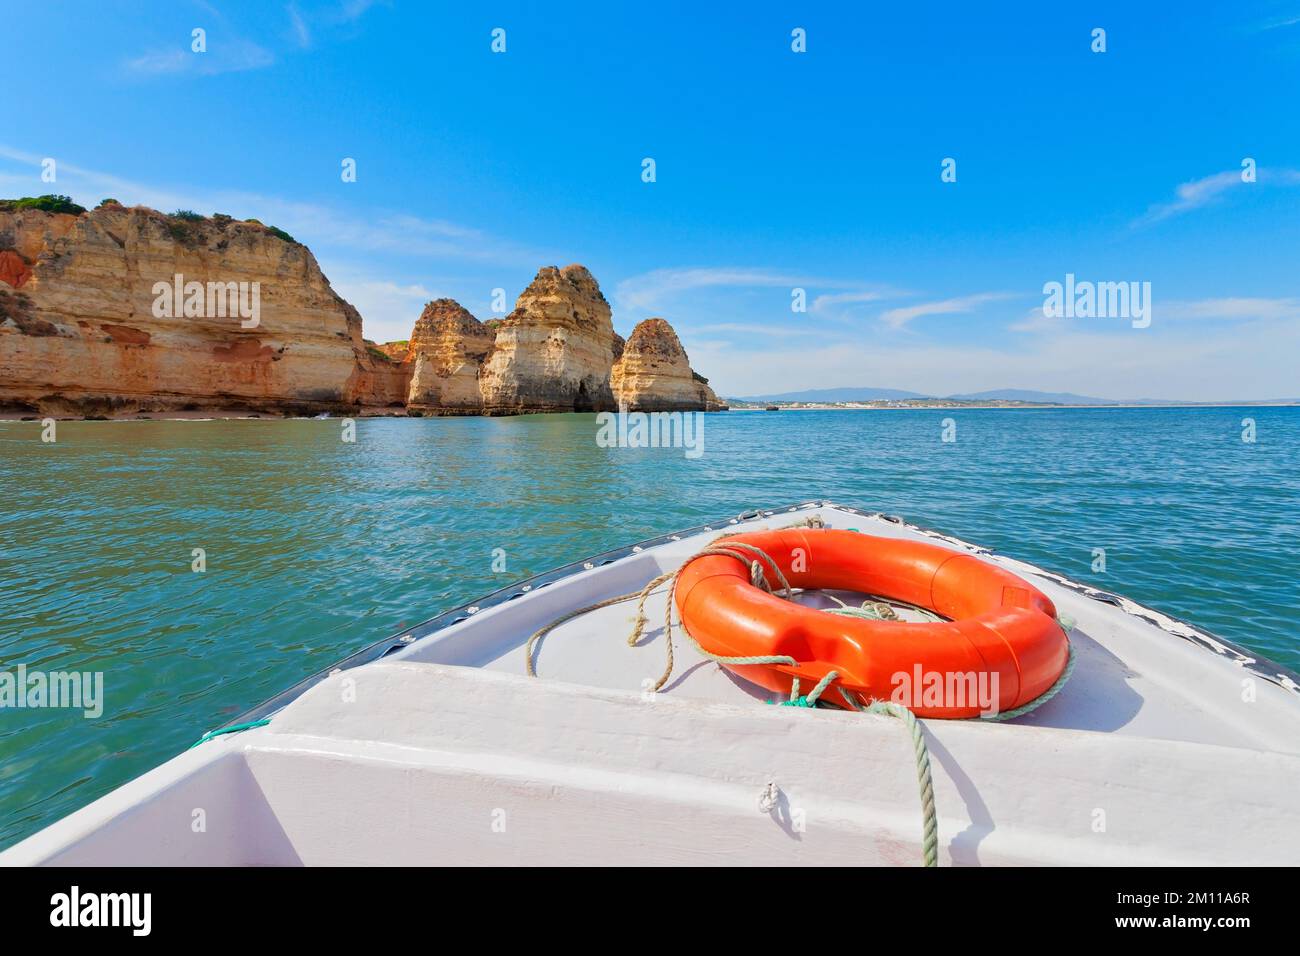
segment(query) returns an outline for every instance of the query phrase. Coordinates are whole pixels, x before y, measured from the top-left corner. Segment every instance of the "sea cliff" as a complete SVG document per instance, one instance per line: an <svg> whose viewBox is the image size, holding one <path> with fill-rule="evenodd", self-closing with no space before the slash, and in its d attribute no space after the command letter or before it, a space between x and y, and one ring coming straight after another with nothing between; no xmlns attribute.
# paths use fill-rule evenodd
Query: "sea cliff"
<svg viewBox="0 0 1300 956"><path fill-rule="evenodd" d="M405 342L378 345L363 338L361 315L331 288L310 250L281 231L253 220L166 213L107 201L92 211L64 212L0 202L0 414L98 417L151 413L391 414L448 415L613 410L621 403L639 411L722 408L704 380L692 371L675 333L662 318L641 323L626 344L614 331L610 307L592 274L581 265L542 268L505 318L482 323L450 298L428 303Z"/></svg>

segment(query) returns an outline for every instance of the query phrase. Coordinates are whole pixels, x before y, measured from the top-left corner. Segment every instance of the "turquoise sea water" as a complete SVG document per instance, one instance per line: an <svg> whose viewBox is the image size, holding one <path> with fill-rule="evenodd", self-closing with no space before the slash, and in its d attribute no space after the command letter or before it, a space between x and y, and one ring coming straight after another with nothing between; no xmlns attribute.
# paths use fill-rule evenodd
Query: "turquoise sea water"
<svg viewBox="0 0 1300 956"><path fill-rule="evenodd" d="M0 709L0 848L10 844L179 752L205 731L364 645L509 582L611 547L754 508L821 498L892 513L1166 610L1291 667L1299 667L1300 408L841 411L719 414L706 417L703 456L688 459L681 449L599 448L595 415L360 420L355 444L342 442L340 421L62 422L55 444L42 443L39 423L0 422L0 669L103 671L105 710L98 720L68 710ZM1093 548L1106 548L1106 572L1093 573ZM941 442L943 419L956 420L956 442ZM1241 441L1245 417L1256 421L1257 442ZM206 572L191 571L194 548L206 550ZM506 572L492 571L497 548L506 552Z"/></svg>

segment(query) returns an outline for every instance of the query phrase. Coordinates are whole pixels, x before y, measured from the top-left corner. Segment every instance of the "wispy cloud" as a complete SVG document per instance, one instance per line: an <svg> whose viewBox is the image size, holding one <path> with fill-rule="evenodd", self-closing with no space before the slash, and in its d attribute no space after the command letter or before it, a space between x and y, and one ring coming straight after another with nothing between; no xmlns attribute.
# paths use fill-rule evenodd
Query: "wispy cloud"
<svg viewBox="0 0 1300 956"><path fill-rule="evenodd" d="M635 311L655 311L675 295L702 288L739 287L797 287L803 281L798 276L771 272L762 268L709 268L661 269L630 277L618 283L613 295L621 307Z"/></svg>
<svg viewBox="0 0 1300 956"><path fill-rule="evenodd" d="M352 215L319 203L301 202L239 190L206 190L189 187L157 187L135 182L105 172L86 168L60 159L58 190L91 207L107 195L129 204L141 204L167 212L180 208L257 218L285 229L315 250L332 247L357 252L391 253L411 257L464 260L531 268L553 256L489 234L481 230L440 219L379 210L365 216ZM0 158L31 167L30 183L37 187L41 157L0 144ZM21 178L0 174L4 181L16 181Z"/></svg>
<svg viewBox="0 0 1300 956"><path fill-rule="evenodd" d="M293 39L300 48L309 49L312 45L312 34L310 28L296 4L291 3L285 8L290 21Z"/></svg>
<svg viewBox="0 0 1300 956"><path fill-rule="evenodd" d="M1260 32L1290 27L1300 24L1300 15L1292 14L1275 17L1260 23L1255 26L1255 31Z"/></svg>
<svg viewBox="0 0 1300 956"><path fill-rule="evenodd" d="M1152 205L1136 224L1150 223L1169 218L1204 206L1234 187L1244 184L1239 170L1229 170L1179 185L1175 192L1176 197L1173 201Z"/></svg>
<svg viewBox="0 0 1300 956"><path fill-rule="evenodd" d="M1201 208L1215 201L1237 187L1252 185L1243 181L1241 169L1217 173L1179 185L1175 191L1175 198L1171 201L1152 205L1143 216L1133 222L1134 226L1146 225ZM1291 186L1300 185L1300 171L1289 169L1259 169L1255 172L1258 184Z"/></svg>
<svg viewBox="0 0 1300 956"><path fill-rule="evenodd" d="M1160 301L1158 307L1158 319L1162 327L1173 323L1193 321L1233 323L1262 323L1287 322L1300 319L1300 299L1288 297L1271 298L1263 297L1224 297L1193 300L1172 300ZM1008 326L1008 331L1023 333L1064 335L1086 330L1095 322L1106 320L1070 319L1060 316L1045 316L1041 305L1029 309L1022 319Z"/></svg>
<svg viewBox="0 0 1300 956"><path fill-rule="evenodd" d="M923 303L889 310L881 314L881 319L886 325L896 329L901 328L918 318L929 316L967 313L971 312L984 303L1012 298L1014 294L1005 292L987 292Z"/></svg>
<svg viewBox="0 0 1300 956"><path fill-rule="evenodd" d="M1294 319L1300 317L1300 299L1293 298L1230 297L1185 301L1171 301L1162 305L1162 312L1172 319L1237 321L1274 321Z"/></svg>
<svg viewBox="0 0 1300 956"><path fill-rule="evenodd" d="M343 21L353 21L361 17L375 6L381 5L380 0L347 0L339 5L333 15L335 19Z"/></svg>
<svg viewBox="0 0 1300 956"><path fill-rule="evenodd" d="M143 77L165 75L189 74L206 76L260 69L273 65L276 61L275 55L264 47L250 41L236 38L228 42L213 41L206 52L192 52L188 46L182 49L155 50L127 60L122 65L129 74Z"/></svg>
<svg viewBox="0 0 1300 956"><path fill-rule="evenodd" d="M825 318L838 316L845 306L865 303L903 294L878 284L762 268L744 267L694 267L656 270L630 277L618 283L612 296L619 309L651 313L670 310L682 294L707 289L755 290L780 288L792 291L797 288L810 295L820 289L845 290L815 295L809 305L809 311Z"/></svg>
<svg viewBox="0 0 1300 956"><path fill-rule="evenodd" d="M1027 310L1023 318L1013 323L1007 327L1008 331L1020 333L1040 334L1055 333L1063 333L1070 330L1069 322L1062 316L1049 315L1045 314L1042 306L1038 305Z"/></svg>
<svg viewBox="0 0 1300 956"><path fill-rule="evenodd" d="M208 16L208 23L200 25L207 31L205 52L193 52L189 36L175 46L156 48L123 60L121 66L128 75L141 79L184 75L207 76L267 68L278 62L277 53L268 46L269 38L259 42L249 38L249 33L270 32L270 28L258 23L256 30L242 31L218 9L210 4L198 2ZM382 4L377 0L350 0L314 9L303 9L295 0L284 7L288 22L287 42L299 50L311 50L316 44L317 34L348 35L368 11ZM283 47L286 33L281 29L279 36Z"/></svg>
<svg viewBox="0 0 1300 956"><path fill-rule="evenodd" d="M331 284L337 293L354 306L363 317L364 334L369 339L380 342L404 339L409 336L415 320L427 302L448 294L446 290L432 288L422 283L407 283L371 278L362 273L342 272L330 276Z"/></svg>
<svg viewBox="0 0 1300 956"><path fill-rule="evenodd" d="M809 308L810 313L821 317L842 318L854 311L853 307L877 302L890 298L894 298L904 293L891 290L876 289L816 295Z"/></svg>
<svg viewBox="0 0 1300 956"><path fill-rule="evenodd" d="M751 323L716 323L691 327L691 332L707 334L726 333L737 333L747 336L762 336L778 338L805 337L808 333L806 326L791 325L781 326L769 326Z"/></svg>

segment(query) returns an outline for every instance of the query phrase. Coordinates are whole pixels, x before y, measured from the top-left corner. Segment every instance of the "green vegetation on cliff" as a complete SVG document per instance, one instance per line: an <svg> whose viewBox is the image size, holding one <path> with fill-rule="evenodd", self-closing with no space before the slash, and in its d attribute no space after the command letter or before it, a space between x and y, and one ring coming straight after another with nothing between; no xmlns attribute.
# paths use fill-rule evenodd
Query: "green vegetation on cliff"
<svg viewBox="0 0 1300 956"><path fill-rule="evenodd" d="M37 197L26 197L8 200L0 200L0 211L18 211L26 209L34 209L51 213L79 215L85 212L85 208L73 202L69 196L50 194Z"/></svg>

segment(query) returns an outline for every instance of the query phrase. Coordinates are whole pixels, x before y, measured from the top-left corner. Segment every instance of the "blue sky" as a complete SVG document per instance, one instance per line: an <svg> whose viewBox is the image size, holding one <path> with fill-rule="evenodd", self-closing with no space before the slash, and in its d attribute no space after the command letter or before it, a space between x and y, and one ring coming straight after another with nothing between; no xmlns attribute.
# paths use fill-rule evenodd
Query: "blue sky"
<svg viewBox="0 0 1300 956"><path fill-rule="evenodd" d="M51 2L12 9L0 45L12 105L0 132L0 196L63 192L90 206L102 198L256 218L282 227L312 248L337 290L361 310L370 339L404 339L425 300L447 294L489 319L493 287L514 299L541 265L583 262L603 285L620 332L655 314L673 322L697 367L726 396L858 384L946 394L1002 387L1200 400L1296 396L1300 334L1300 0L1222 5L1049 4L988 5L736 4L649 4L332 2L178 3ZM1152 325L1136 330L1127 319L1044 319L1043 286L1070 273L1082 280L1151 282ZM791 312L791 288L806 288L808 312ZM57 159L56 183L40 182L42 158ZM193 28L206 29L207 53L190 52ZM343 158L357 160L357 182L341 182ZM807 53L791 51L791 30L806 30ZM956 159L957 182L940 181L944 158ZM506 53L492 53L492 29L505 29ZM1090 51L1096 27L1106 29L1106 53ZM642 182L643 158L655 159L657 182ZM1244 158L1257 163L1257 182L1241 182Z"/></svg>

